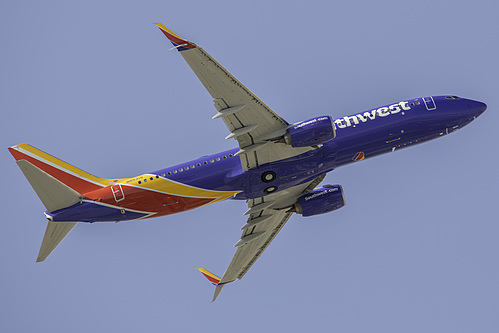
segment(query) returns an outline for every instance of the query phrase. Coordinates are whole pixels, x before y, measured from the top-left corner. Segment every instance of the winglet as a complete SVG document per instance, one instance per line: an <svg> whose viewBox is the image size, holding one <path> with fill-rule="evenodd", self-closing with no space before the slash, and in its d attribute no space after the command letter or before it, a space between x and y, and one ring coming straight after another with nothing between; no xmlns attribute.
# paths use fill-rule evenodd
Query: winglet
<svg viewBox="0 0 499 333"><path fill-rule="evenodd" d="M184 39L160 23L155 23L153 24L157 25L164 34L170 41L178 51L182 51L196 48L197 47L195 44Z"/></svg>
<svg viewBox="0 0 499 333"><path fill-rule="evenodd" d="M199 271L215 286L219 284L221 279L217 276L206 270L202 268L198 268Z"/></svg>
<svg viewBox="0 0 499 333"><path fill-rule="evenodd" d="M215 291L212 301L213 303L216 300L219 294L225 285L223 284L221 285L217 285Z"/></svg>
<svg viewBox="0 0 499 333"><path fill-rule="evenodd" d="M217 276L210 272L202 268L198 268L198 269L212 284L216 286L215 292L212 301L213 302L215 301L223 288L226 284L233 282L234 281L231 281L220 283L221 279Z"/></svg>

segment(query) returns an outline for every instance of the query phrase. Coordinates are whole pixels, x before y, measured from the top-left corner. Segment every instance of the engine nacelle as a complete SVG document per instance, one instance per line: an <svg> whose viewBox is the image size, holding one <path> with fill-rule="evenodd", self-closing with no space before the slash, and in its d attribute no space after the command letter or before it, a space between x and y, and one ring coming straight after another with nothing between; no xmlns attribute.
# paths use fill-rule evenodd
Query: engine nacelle
<svg viewBox="0 0 499 333"><path fill-rule="evenodd" d="M305 147L318 145L328 141L334 138L336 134L335 132L335 128L332 117L328 116L323 116L319 117L316 117L293 125L289 128L284 136L285 143L294 147Z"/></svg>
<svg viewBox="0 0 499 333"><path fill-rule="evenodd" d="M305 195L301 196L295 204L294 209L298 214L302 214L304 216L311 216L330 212L338 209L344 206L345 204L344 194L341 185L326 185L323 187L317 188Z"/></svg>

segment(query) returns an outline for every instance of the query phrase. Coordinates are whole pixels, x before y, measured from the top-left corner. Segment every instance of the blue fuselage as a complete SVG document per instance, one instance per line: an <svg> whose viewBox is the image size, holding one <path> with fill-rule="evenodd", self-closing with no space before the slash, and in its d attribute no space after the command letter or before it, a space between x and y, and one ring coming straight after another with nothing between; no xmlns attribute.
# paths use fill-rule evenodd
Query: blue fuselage
<svg viewBox="0 0 499 333"><path fill-rule="evenodd" d="M332 139L312 148L303 154L269 163L244 171L242 165L240 156L236 156L237 148L131 178L112 182L107 186L82 194L83 200L70 207L46 214L53 221L75 221L86 222L130 220L172 214L196 208L228 198L244 200L261 197L274 192L283 190L315 179L338 167L433 139L450 133L468 124L483 112L487 107L484 103L451 96L433 96L408 100L355 114L334 120L336 136ZM273 175L270 180L263 178L269 173ZM273 144L286 145L282 142Z"/></svg>
<svg viewBox="0 0 499 333"><path fill-rule="evenodd" d="M451 96L434 96L432 97L418 98L362 112L335 120L336 137L316 149L294 157L266 164L244 172L241 166L240 158L233 155L239 150L236 148L151 173L188 185L220 191L242 191L233 197L239 200L264 196L264 190L269 186L276 186L281 190L309 181L340 166L410 146L448 134L466 125L482 113L487 108L484 103ZM273 171L278 176L272 183L261 182L261 175L267 171Z"/></svg>

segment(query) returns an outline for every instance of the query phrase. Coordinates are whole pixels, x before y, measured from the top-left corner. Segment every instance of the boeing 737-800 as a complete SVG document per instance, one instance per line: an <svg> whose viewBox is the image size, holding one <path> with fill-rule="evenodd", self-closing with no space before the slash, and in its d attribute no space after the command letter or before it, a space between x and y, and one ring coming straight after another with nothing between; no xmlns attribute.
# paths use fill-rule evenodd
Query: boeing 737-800
<svg viewBox="0 0 499 333"><path fill-rule="evenodd" d="M242 228L242 235L235 245L237 249L231 262L221 278L203 269L199 270L216 286L214 301L224 285L244 276L294 213L309 216L331 212L346 205L341 185L319 185L328 173L336 168L443 136L462 128L486 110L484 103L455 96L431 96L406 99L337 119L322 115L293 124L287 122L255 95L204 50L158 23L156 24L183 57L213 98L216 113L213 118L223 120L230 133L225 139L237 139L237 148L129 178L117 179L98 178L27 144L19 144L9 148L17 163L46 208L45 214L48 223L37 261L44 261L78 222L130 221L173 214L229 199L247 201L247 219Z"/></svg>

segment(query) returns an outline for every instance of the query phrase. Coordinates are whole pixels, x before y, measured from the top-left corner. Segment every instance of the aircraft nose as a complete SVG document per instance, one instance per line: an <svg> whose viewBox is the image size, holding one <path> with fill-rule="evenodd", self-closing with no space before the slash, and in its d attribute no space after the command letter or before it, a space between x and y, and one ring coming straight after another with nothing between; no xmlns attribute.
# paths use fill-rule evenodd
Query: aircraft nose
<svg viewBox="0 0 499 333"><path fill-rule="evenodd" d="M469 100L468 105L468 107L469 111L473 113L475 117L477 117L483 113L487 108L487 106L485 103L477 101L471 100Z"/></svg>

